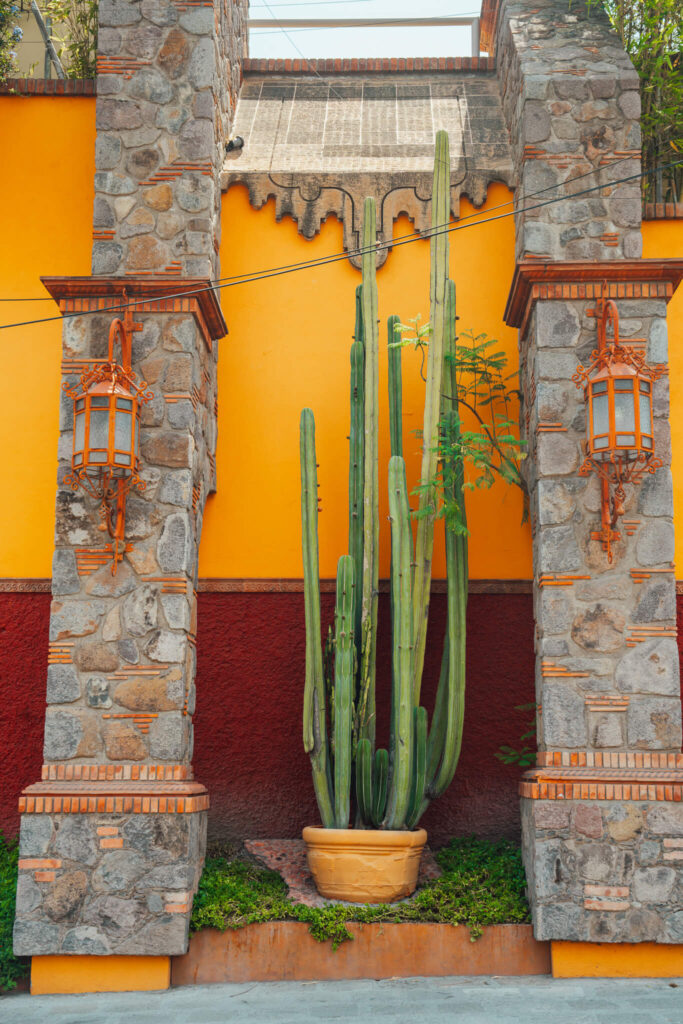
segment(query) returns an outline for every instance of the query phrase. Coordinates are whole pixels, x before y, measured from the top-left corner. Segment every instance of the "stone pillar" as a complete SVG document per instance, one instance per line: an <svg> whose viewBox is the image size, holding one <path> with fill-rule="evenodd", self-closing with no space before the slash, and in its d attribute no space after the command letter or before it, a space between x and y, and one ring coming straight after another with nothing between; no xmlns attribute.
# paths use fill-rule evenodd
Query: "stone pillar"
<svg viewBox="0 0 683 1024"><path fill-rule="evenodd" d="M538 761L521 786L523 849L536 938L609 942L683 942L683 893L678 875L683 861L683 764L681 753L681 706L676 628L673 515L667 377L654 385L655 445L665 465L637 487L629 487L612 563L591 533L600 528L600 491L596 476L578 476L586 427L584 398L571 379L579 363L587 366L596 343L596 303L601 296L617 301L622 339L667 370L666 304L683 274L683 261L641 260L639 182L614 182L639 172L638 79L602 12L555 0L502 3L496 27L497 64L517 165L517 268L506 315L507 323L519 327L523 425L529 448L527 479L533 528ZM528 210L539 202L562 201Z"/></svg>
<svg viewBox="0 0 683 1024"><path fill-rule="evenodd" d="M197 557L205 498L215 487L217 341L227 330L210 280L217 277L220 230L220 173L241 72L246 3L190 5L162 0L103 0L100 4L93 268L92 278L43 279L64 315L62 375L71 384L107 353L108 327L124 302L134 303L133 370L154 395L142 411L141 474L145 488L128 496L125 551L113 576L110 538L98 530L97 502L67 485L72 443L72 400L62 394L43 779L25 790L21 800L20 866L14 948L19 955L108 954L166 956L186 951L192 901L203 863L208 793L192 776L192 715L194 711Z"/></svg>

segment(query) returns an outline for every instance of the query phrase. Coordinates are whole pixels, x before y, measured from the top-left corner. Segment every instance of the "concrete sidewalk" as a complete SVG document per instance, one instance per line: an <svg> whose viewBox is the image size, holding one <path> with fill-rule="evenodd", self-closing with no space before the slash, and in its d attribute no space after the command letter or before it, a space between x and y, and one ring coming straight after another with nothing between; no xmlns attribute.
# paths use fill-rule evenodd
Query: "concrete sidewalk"
<svg viewBox="0 0 683 1024"><path fill-rule="evenodd" d="M220 1024L233 1021L242 1024L326 1024L329 1020L353 1024L408 1022L422 1024L549 1024L683 1024L683 981L658 980L556 980L548 978L460 978L400 979L377 981L258 983L182 987L166 992L34 997L24 994L0 997L0 1021L4 1024Z"/></svg>

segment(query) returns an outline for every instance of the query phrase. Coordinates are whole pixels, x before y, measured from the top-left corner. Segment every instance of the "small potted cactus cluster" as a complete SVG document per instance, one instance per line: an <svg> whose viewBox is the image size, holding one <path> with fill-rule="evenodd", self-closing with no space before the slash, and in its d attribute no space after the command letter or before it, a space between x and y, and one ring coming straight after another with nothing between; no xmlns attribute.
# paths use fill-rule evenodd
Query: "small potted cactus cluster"
<svg viewBox="0 0 683 1024"><path fill-rule="evenodd" d="M313 411L302 410L300 428L302 525L306 632L306 670L303 723L304 746L311 759L313 780L322 826L303 829L309 864L320 893L328 898L361 902L390 902L411 894L416 886L420 857L428 834L417 824L431 800L443 794L453 778L459 758L463 728L465 675L465 619L467 599L467 529L445 529L448 611L441 672L431 723L420 701L429 608L434 529L438 514L433 485L437 478L464 515L462 458L445 456L444 437L450 452L457 452L460 424L457 410L455 285L449 278L450 160L447 132L437 133L432 200L430 322L419 494L414 541L402 444L401 349L398 316L388 321L391 456L387 470L391 537L392 700L389 749L375 747L375 693L378 607L379 487L378 446L378 307L376 277L376 216L374 200L365 200L362 234L362 283L357 290L355 339L351 348L349 495L349 551L338 560L334 625L324 651L321 634L318 544L318 495Z"/></svg>

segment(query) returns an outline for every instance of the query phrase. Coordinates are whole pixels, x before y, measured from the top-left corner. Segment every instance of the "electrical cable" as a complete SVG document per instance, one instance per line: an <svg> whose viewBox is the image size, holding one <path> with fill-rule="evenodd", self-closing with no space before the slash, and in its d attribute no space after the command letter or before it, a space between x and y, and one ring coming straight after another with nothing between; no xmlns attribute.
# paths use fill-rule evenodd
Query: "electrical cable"
<svg viewBox="0 0 683 1024"><path fill-rule="evenodd" d="M361 255L367 252L389 249L442 234L480 226L585 195L619 184L640 179L668 167L683 165L683 161L673 161L668 164L637 174L629 176L530 206L478 220L473 224L454 224L430 229L421 234L379 243L370 248L359 247L349 251L307 262L271 269L252 276L239 275L231 279L220 279L214 284L168 295L149 297L95 310L78 311L57 316L9 324L0 324L0 330L29 326L76 317L121 311L138 305L171 298L187 297L266 279L345 260L354 255Z"/></svg>
<svg viewBox="0 0 683 1024"><path fill-rule="evenodd" d="M336 256L347 258L361 250L347 250L313 260L284 265L276 268L267 268L263 271L254 271L211 280L212 285L252 278L261 273L268 273L272 270L307 269ZM383 246L392 246L406 240L423 240L429 238L432 228L425 232L415 231L392 239L392 243L382 243ZM568 182L560 182L535 191L520 194L519 202L526 201L563 187ZM11 297L0 297L0 302L33 302L54 301L51 296L17 298ZM509 206L514 206L518 197L513 198L490 208L487 212L491 213ZM470 220L477 220L482 216L478 211L458 218L457 225ZM593 169L571 179L572 184L600 172L598 168ZM678 166L677 162L656 167L651 171L642 173L639 177L645 177L671 166ZM610 168L622 162L634 160L633 156L625 156L611 162ZM617 179L612 181L604 182L601 187L608 187L630 179ZM510 211L514 214L527 212L527 207ZM271 178L273 184L283 188L290 188L278 182ZM560 199L571 198L579 193L571 193L573 195L558 197Z"/></svg>

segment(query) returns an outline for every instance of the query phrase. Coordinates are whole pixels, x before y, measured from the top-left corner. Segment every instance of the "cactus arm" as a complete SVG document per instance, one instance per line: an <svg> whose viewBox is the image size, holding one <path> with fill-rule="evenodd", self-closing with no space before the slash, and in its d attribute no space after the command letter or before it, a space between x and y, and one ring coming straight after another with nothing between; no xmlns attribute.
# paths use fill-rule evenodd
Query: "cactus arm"
<svg viewBox="0 0 683 1024"><path fill-rule="evenodd" d="M392 343L400 340L400 336L396 331L396 325L400 323L400 318L396 315L391 315L387 320L388 336L388 379L390 426L390 449L391 455L403 456L402 433L402 387L401 348L392 348Z"/></svg>
<svg viewBox="0 0 683 1024"><path fill-rule="evenodd" d="M325 692L320 621L319 568L317 527L318 507L314 417L311 409L304 409L301 415L300 432L302 531L306 638L306 666L304 696L303 735L304 748L311 758L314 787L323 825L331 828L335 824L329 773L325 705Z"/></svg>
<svg viewBox="0 0 683 1024"><path fill-rule="evenodd" d="M415 752L410 801L406 817L406 827L411 830L415 827L426 805L424 798L426 783L427 753L427 713L425 707L414 708Z"/></svg>
<svg viewBox="0 0 683 1024"><path fill-rule="evenodd" d="M423 446L414 576L413 611L413 700L415 707L419 705L425 650L430 593L435 514L433 488L438 462L439 427L442 381L449 251L448 231L431 235L430 314L431 333L430 337L423 428ZM450 219L450 162L448 136L445 131L437 132L432 199L432 230L447 227Z"/></svg>
<svg viewBox="0 0 683 1024"><path fill-rule="evenodd" d="M366 738L362 738L358 742L356 749L356 797L360 819L363 826L372 823L372 753L370 741Z"/></svg>
<svg viewBox="0 0 683 1024"><path fill-rule="evenodd" d="M411 595L411 570L412 534L408 502L404 459L399 456L391 456L389 463L389 506L391 526L392 586L393 621L392 640L392 669L393 681L392 704L394 725L392 739L391 775L384 827L391 829L403 828L410 795L410 781L413 764L412 646Z"/></svg>
<svg viewBox="0 0 683 1024"><path fill-rule="evenodd" d="M357 310L356 340L351 347L350 356L351 372L350 395L349 468L349 552L354 561L354 632L357 651L358 665L361 660L362 630L361 625L361 586L363 563L363 545L364 541L363 522L364 431L364 346L359 338L358 315ZM360 304L360 285L356 294L357 308Z"/></svg>
<svg viewBox="0 0 683 1024"><path fill-rule="evenodd" d="M361 636L362 640L359 697L360 735L368 738L374 748L375 725L376 634L377 630L379 556L378 469L378 331L377 316L378 304L375 267L376 255L376 217L374 199L365 199L362 232L362 271L363 279L362 296L363 330L365 342L364 435L365 443L363 503L363 529L364 535L361 610Z"/></svg>
<svg viewBox="0 0 683 1024"><path fill-rule="evenodd" d="M449 649L448 639L449 635L448 627L445 633L440 674L431 725L429 732L427 754L427 783L429 787L435 778L442 759L447 716Z"/></svg>
<svg viewBox="0 0 683 1024"><path fill-rule="evenodd" d="M388 762L388 751L383 748L378 748L375 753L374 765L373 786L372 821L375 827L379 827L385 814L387 798Z"/></svg>
<svg viewBox="0 0 683 1024"><path fill-rule="evenodd" d="M350 806L354 672L355 649L353 631L353 589L354 569L352 556L346 555L339 558L337 572L335 622L334 749L334 793L335 823L337 828L349 828Z"/></svg>

